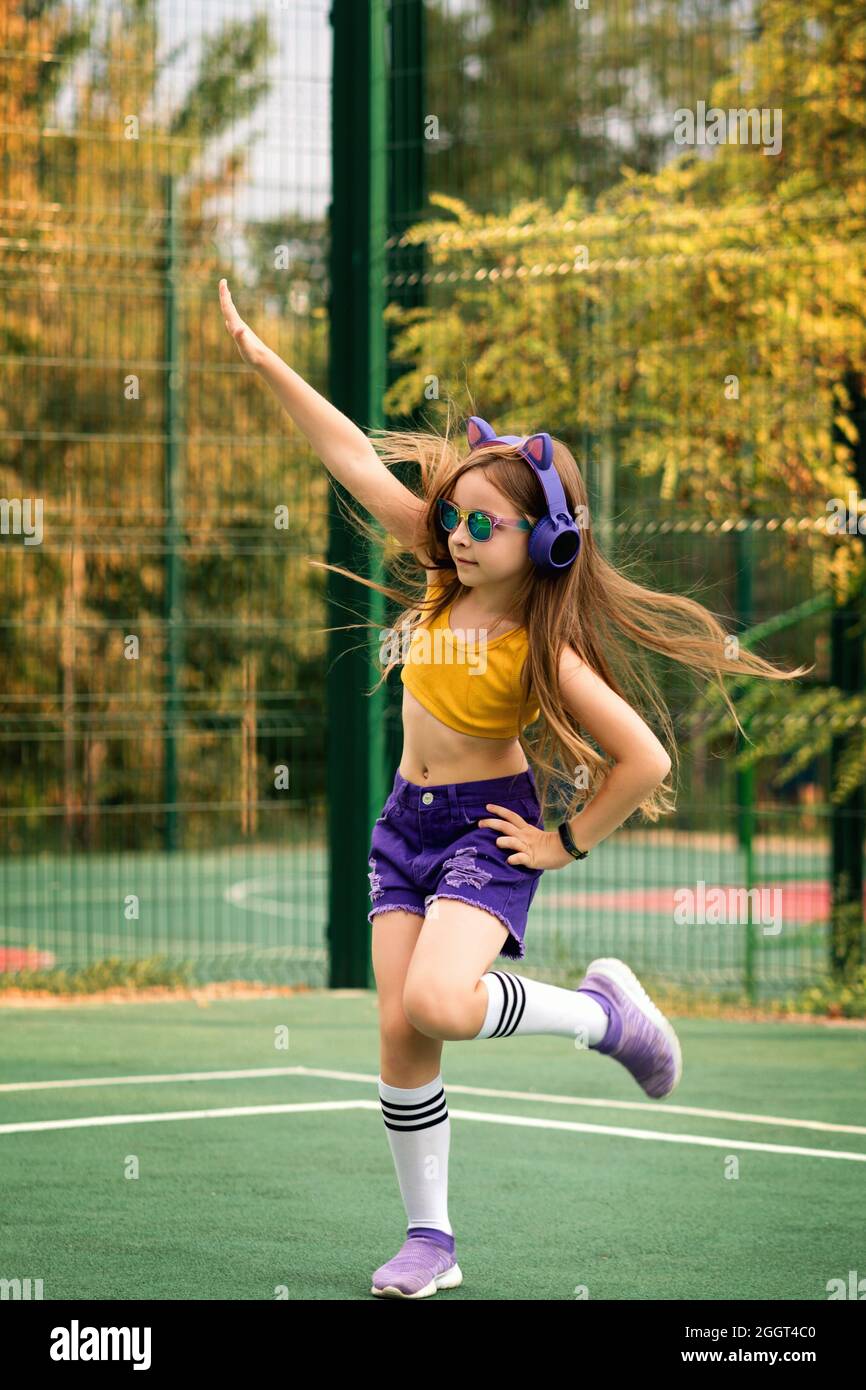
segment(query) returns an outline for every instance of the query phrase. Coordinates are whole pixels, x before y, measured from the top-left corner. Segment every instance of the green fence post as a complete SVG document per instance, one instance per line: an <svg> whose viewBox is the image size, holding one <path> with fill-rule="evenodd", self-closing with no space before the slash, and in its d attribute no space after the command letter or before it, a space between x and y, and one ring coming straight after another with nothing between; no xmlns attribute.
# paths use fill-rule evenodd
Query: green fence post
<svg viewBox="0 0 866 1390"><path fill-rule="evenodd" d="M426 28L424 0L406 0L390 6L388 91L389 95L388 143L388 273L391 278L399 277L399 283L389 286L388 300L406 307L422 306L427 295L421 278L428 261L425 245L398 246L403 231L423 215L426 201L426 166L424 131L426 80ZM403 686L396 671L389 676L384 751L386 773L389 781L401 758L403 737L402 720ZM406 369L406 364L392 359L391 344L396 328L388 331L388 359L386 369L388 386ZM391 415L385 420L388 428L424 429L420 412L406 420ZM393 471L408 487L417 488L413 465L399 464Z"/></svg>
<svg viewBox="0 0 866 1390"><path fill-rule="evenodd" d="M180 345L178 280L180 263L178 246L177 189L174 175L164 175L165 205L167 213L164 334L165 371L164 376L165 444L164 458L165 546L164 609L165 636L164 801L165 806L164 845L168 852L179 848L180 831L178 808L178 726L180 718L180 670L182 658L182 565L180 552L182 504L181 457L181 438L183 427L183 374L180 359Z"/></svg>
<svg viewBox="0 0 866 1390"><path fill-rule="evenodd" d="M755 964L756 942L750 894L755 879L754 862L754 767L736 771L737 833L742 859L748 917L746 925L744 959L744 990L752 1003L756 999L757 987ZM753 529L747 516L745 525L736 531L735 553L737 558L736 579L737 614L742 627L749 628L753 623ZM743 736L737 729L736 748L738 754L746 744ZM744 720L744 728L748 733L748 723Z"/></svg>
<svg viewBox="0 0 866 1390"><path fill-rule="evenodd" d="M863 849L866 824L866 790L861 782L848 796L843 805L831 805L831 901L830 968L835 978L842 978L850 967L862 964L866 956L863 913ZM864 687L864 597L860 592L834 609L831 621L831 682L846 695L858 694ZM866 400L860 388L859 373L847 372L844 383L852 402L849 416L858 431L858 442L853 448L856 490L861 496L866 490ZM846 739L838 735L832 740L830 763L831 786L842 769ZM835 421L832 428L834 445L847 441ZM862 546L858 520L855 535Z"/></svg>
<svg viewBox="0 0 866 1390"><path fill-rule="evenodd" d="M329 396L334 404L363 428L381 427L385 368L384 335L386 210L385 0L333 0L332 151L333 196L330 212L330 305ZM327 571L328 626L371 621L372 627L329 633L327 687L327 776L329 859L328 929L330 986L368 988L370 979L368 847L372 825L383 799L383 689L366 696L378 675L374 661L385 609L382 597L341 576ZM362 573L371 564L359 537L342 518L334 501L329 514L328 561ZM374 561L368 577L379 580L382 567Z"/></svg>

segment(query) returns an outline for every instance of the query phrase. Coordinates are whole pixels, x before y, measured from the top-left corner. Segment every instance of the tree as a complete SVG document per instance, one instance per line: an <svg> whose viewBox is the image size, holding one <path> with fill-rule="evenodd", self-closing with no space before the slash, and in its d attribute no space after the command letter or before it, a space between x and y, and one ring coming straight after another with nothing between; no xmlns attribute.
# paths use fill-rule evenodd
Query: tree
<svg viewBox="0 0 866 1390"><path fill-rule="evenodd" d="M153 0L138 0L102 17L61 4L0 0L9 78L3 140L8 224L1 254L10 294L3 322L4 352L14 358L1 407L0 477L4 496L45 498L45 543L41 548L7 547L8 585L0 641L16 738L9 746L3 793L7 805L39 807L43 818L12 834L11 849L33 846L37 823L47 845L64 806L68 843L94 843L125 825L128 847L156 842L160 815L135 808L162 801L165 540L166 318L169 312L169 265L174 271L183 403L182 433L186 651L182 674L182 798L214 807L253 786L250 758L257 755L262 793L261 744L277 729L285 757L285 732L304 705L317 709L315 644L286 615L303 608L298 595L317 595L302 552L324 550L326 480L311 472L296 439L265 438L274 407L259 384L233 362L215 296L230 253L217 208L243 174L251 142L242 125L268 91L264 65L272 46L266 17L229 22L167 50ZM303 258L287 272L276 272L278 243L304 246L319 234L316 226L272 222L265 231L273 274L258 266L262 332L275 344L291 334L294 357L322 358L327 329L317 296L290 300L312 268ZM172 178L178 193L178 242L171 254L165 180ZM213 843L213 811L190 824L190 836ZM128 808L124 821L82 814L83 805ZM291 503L290 535L275 530L275 507ZM311 495L311 525L300 534L297 517ZM139 655L127 660L129 635L139 638Z"/></svg>

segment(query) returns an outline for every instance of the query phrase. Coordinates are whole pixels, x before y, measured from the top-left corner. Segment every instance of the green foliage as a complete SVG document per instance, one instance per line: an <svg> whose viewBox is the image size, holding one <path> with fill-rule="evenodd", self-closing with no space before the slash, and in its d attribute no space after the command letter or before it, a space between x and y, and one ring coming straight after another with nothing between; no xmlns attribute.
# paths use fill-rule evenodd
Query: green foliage
<svg viewBox="0 0 866 1390"><path fill-rule="evenodd" d="M170 965L164 958L156 957L134 960L109 957L79 969L25 970L0 974L0 990L46 991L60 995L88 994L119 988L143 989L155 986L178 987L189 985L193 980L194 964L190 961Z"/></svg>
<svg viewBox="0 0 866 1390"><path fill-rule="evenodd" d="M744 691L734 703L750 740L739 752L730 754L732 768L738 771L761 764L768 759L783 759L769 783L778 788L821 755L829 753L836 737L844 741L835 782L830 791L830 801L837 805L845 804L854 789L866 780L866 694L847 695L832 684L818 689L803 689L794 684L769 682L758 678L744 678ZM693 728L700 725L703 737L710 743L731 731L730 718L716 687L709 687L692 718ZM707 718L705 707L712 707L713 713Z"/></svg>
<svg viewBox="0 0 866 1390"><path fill-rule="evenodd" d="M444 393L459 394L470 363L473 391L504 430L523 422L526 400L552 431L619 430L621 466L657 478L661 497L718 520L746 511L783 515L825 516L825 502L849 484L854 423L846 419L844 445L831 439L845 370L861 371L866 352L866 320L855 308L864 296L866 181L860 132L838 145L838 163L827 180L819 128L836 125L834 102L814 100L806 120L795 101L785 103L784 154L773 158L735 144L715 146L711 160L688 151L657 172L640 174L623 166L621 180L590 207L580 189L570 190L556 209L541 199L519 200L503 215L475 212L463 199L434 192L429 200L452 217L425 220L404 233L408 244L426 244L433 271L432 301L427 310L390 308L390 321L403 327L394 357L418 362L390 388L387 409L404 414L425 402L419 385L427 372L439 373ZM864 116L860 79L864 20L847 23L828 5L815 24L797 19L789 6L765 5L760 38L741 55L736 74L712 87L712 104L762 107L827 77L829 98L840 99L840 88L861 93L854 116ZM835 546L841 571L858 560L843 541ZM804 169L801 147L822 164ZM737 396L725 392L727 376L736 377ZM804 362L809 364L808 399L804 399Z"/></svg>
<svg viewBox="0 0 866 1390"><path fill-rule="evenodd" d="M272 772L306 738L299 783L319 773L324 687L321 592L306 559L327 549L327 480L297 432L287 438L278 405L239 362L218 310L217 283L233 262L218 212L245 182L252 138L245 124L273 85L274 15L212 15L199 37L165 47L159 26L178 32L154 0L136 0L110 23L86 23L82 7L5 5L7 81L4 193L10 213L0 257L9 288L0 335L9 364L0 406L0 496L44 498L45 545L5 545L0 663L8 674L3 700L4 772L0 803L8 815L7 849L153 847L163 835L167 639L166 605L167 321L174 304L179 375L176 419L182 629L179 680L179 799L189 807L182 825L186 844L211 843L216 835L274 833L254 803L280 804ZM254 272L238 299L267 341L319 385L328 345L321 284L324 223L295 216L243 227ZM166 174L176 179L175 257L170 258ZM53 102L64 85L73 110L59 128ZM274 528L279 505L289 509L288 529ZM136 659L126 656L128 635L140 641ZM89 61L71 66L86 42ZM136 117L137 139L125 126Z"/></svg>
<svg viewBox="0 0 866 1390"><path fill-rule="evenodd" d="M839 1018L866 1019L866 967L862 967L847 980L838 981L827 978L820 983L805 989L785 1002L784 1006L794 1011Z"/></svg>
<svg viewBox="0 0 866 1390"><path fill-rule="evenodd" d="M484 4L456 5L449 0L430 0L425 6L426 51L424 112L436 114L440 126L439 139L427 139L429 188L502 210L541 191L555 205L574 188L591 197L620 182L625 160L639 173L657 170L669 142L666 132L658 129L657 112L671 105L671 93L705 89L729 57L742 21L738 0L714 0L711 7L668 0L636 5L635 0L592 0L581 10L575 0L484 0Z"/></svg>

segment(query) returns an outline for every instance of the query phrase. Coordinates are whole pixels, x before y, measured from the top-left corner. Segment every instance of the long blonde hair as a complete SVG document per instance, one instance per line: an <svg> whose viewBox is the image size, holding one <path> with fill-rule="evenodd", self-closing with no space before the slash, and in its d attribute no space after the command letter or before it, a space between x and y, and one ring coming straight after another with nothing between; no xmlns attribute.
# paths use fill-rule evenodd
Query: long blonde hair
<svg viewBox="0 0 866 1390"><path fill-rule="evenodd" d="M658 653L715 680L739 730L743 731L722 677L762 676L772 680L790 680L807 673L811 667L785 671L740 646L734 659L726 654L733 639L709 611L691 598L645 588L611 565L600 552L591 526L582 526L580 552L571 567L557 576L545 576L533 565L514 599L514 615L527 629L528 653L521 679L522 708L538 703L540 734L532 743L521 732L520 745L535 770L542 806L551 781L572 788L563 811L568 819L596 792L614 763L587 740L559 695L558 657L565 643L650 724L658 719L657 737L667 746L674 768L679 762L672 721L641 647ZM543 492L535 473L513 445L490 445L461 454L450 439L448 425L444 436L433 432L373 430L369 440L386 466L408 461L419 464L424 510L415 547L426 550L444 588L438 598L424 604L426 574L415 554L371 526L338 496L340 508L377 548L402 589L377 583L339 566L312 561L367 586L403 605L390 630L409 638L415 626L432 621L470 590L459 581L447 544L437 524L438 498L451 494L458 477L480 467L489 481L515 505L518 515L537 519L547 513ZM589 517L589 500L583 476L569 448L553 438L554 462L573 516ZM675 809L670 772L638 808L650 822ZM580 787L564 770L585 768ZM371 694L399 661L389 660Z"/></svg>

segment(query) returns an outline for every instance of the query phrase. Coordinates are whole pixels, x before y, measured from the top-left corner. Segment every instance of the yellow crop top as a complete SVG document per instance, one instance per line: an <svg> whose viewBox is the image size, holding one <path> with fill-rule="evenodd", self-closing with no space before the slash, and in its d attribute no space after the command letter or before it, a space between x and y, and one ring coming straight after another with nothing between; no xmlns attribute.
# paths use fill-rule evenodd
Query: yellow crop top
<svg viewBox="0 0 866 1390"><path fill-rule="evenodd" d="M415 628L401 668L401 681L416 699L440 721L459 732L479 737L504 738L515 737L541 714L536 704L521 708L520 680L528 645L527 631L522 627L485 640L483 629L467 629L468 641L464 641L449 628L450 609L440 614L431 627L425 622ZM426 598L428 602L442 586L433 576L436 572L428 569Z"/></svg>

